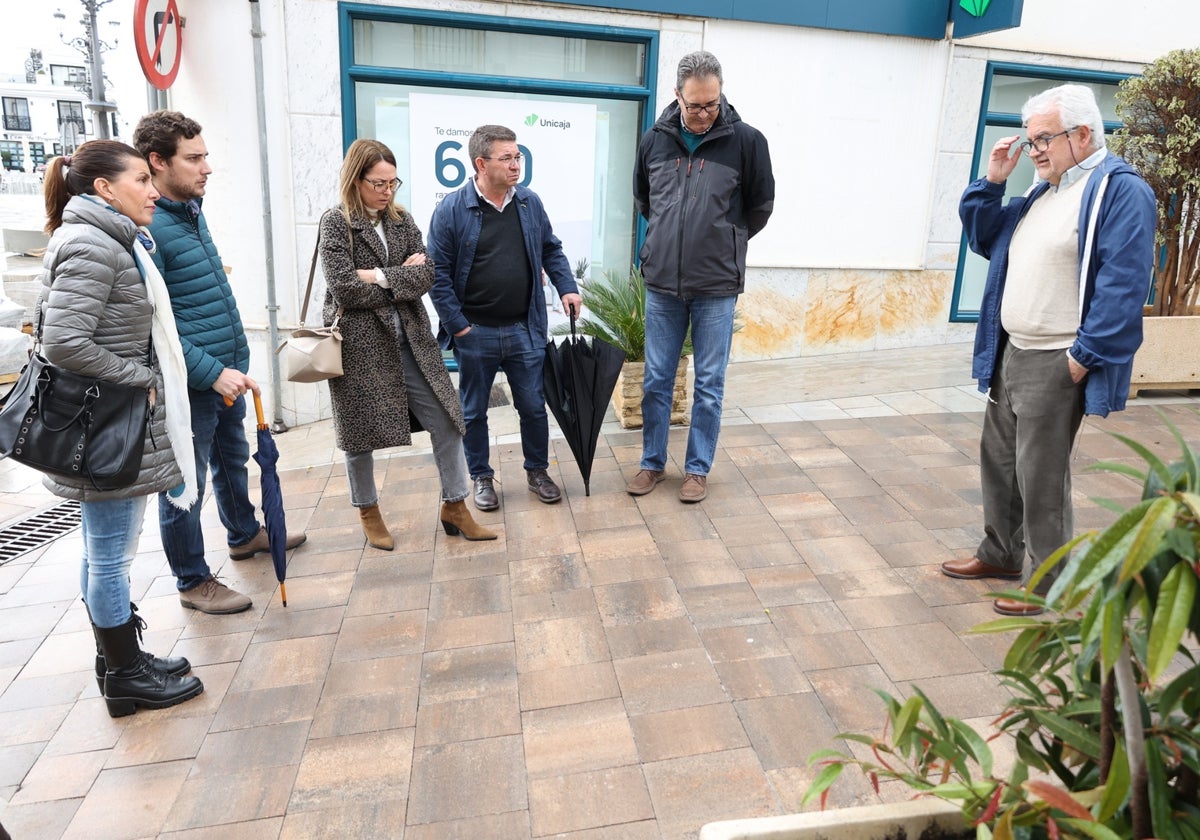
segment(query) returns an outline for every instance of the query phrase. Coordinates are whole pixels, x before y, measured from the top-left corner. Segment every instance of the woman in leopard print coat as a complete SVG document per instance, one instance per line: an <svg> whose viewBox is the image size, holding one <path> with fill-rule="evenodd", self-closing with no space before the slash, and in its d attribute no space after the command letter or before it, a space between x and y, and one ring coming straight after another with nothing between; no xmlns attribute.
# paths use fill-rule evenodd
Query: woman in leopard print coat
<svg viewBox="0 0 1200 840"><path fill-rule="evenodd" d="M319 249L327 288L323 312L326 326L338 319L343 339L343 375L329 381L337 446L345 452L352 504L357 508L369 544L390 551L395 544L381 514L373 469L373 450L411 444L411 432L428 429L442 485L441 522L447 534L474 539L494 539L496 535L475 523L463 501L469 493L462 443L463 413L421 299L433 284L434 274L420 232L409 213L394 203L397 164L391 151L379 141L359 139L348 150L340 176L340 205L326 212L321 221Z"/></svg>

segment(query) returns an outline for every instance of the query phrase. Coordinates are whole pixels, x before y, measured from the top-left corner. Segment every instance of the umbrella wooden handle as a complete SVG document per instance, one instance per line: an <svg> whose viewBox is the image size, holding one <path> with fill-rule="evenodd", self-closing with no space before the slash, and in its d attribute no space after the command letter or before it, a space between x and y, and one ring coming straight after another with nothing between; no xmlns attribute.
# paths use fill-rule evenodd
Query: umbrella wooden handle
<svg viewBox="0 0 1200 840"><path fill-rule="evenodd" d="M265 421L260 395L252 392L255 406L257 422L257 428L264 431L268 426ZM231 407L235 401L227 396L223 396L225 406Z"/></svg>

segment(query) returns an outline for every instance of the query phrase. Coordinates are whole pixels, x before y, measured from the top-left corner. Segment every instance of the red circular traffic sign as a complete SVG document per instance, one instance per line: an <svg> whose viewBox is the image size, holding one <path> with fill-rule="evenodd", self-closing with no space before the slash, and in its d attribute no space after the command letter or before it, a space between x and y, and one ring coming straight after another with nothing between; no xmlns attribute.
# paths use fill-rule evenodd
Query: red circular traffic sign
<svg viewBox="0 0 1200 840"><path fill-rule="evenodd" d="M134 16L134 39L140 65L147 80L157 89L166 90L172 85L179 71L182 53L182 19L178 10L176 0L136 0Z"/></svg>

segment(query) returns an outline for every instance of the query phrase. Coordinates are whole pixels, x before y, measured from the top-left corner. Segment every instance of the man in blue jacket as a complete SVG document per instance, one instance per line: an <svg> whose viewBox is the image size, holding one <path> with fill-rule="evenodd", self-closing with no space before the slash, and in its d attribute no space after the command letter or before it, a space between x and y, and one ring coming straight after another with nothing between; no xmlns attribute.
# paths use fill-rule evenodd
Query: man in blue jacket
<svg viewBox="0 0 1200 840"><path fill-rule="evenodd" d="M200 125L177 111L157 111L143 117L135 130L133 142L149 163L155 186L161 194L150 230L157 246L152 258L167 284L187 368L199 498L187 511L179 510L160 493L159 513L161 537L165 555L176 578L182 606L211 614L237 613L250 608L251 599L220 582L206 563L200 514L207 474L211 468L218 514L227 531L230 559L243 560L270 549L266 530L260 526L248 494L249 447L244 427L246 391L260 392L257 383L248 375L249 351L240 316L220 258L200 209L210 169ZM304 533L287 537L289 550L305 541Z"/></svg>
<svg viewBox="0 0 1200 840"><path fill-rule="evenodd" d="M961 199L960 214L972 249L990 261L975 342L973 373L988 396L980 444L985 536L974 557L943 563L942 572L952 578L1022 580L1027 552L1035 569L1073 536L1070 455L1083 415L1123 410L1129 389L1133 357L1142 340L1142 311L1153 267L1156 206L1151 188L1128 164L1106 150L1102 116L1091 89L1080 85L1062 85L1032 97L1021 110L1028 140L1019 144L1020 135L1000 139L992 149L985 177L970 184ZM994 606L998 613L1018 616L1039 614L1055 574L1052 569L1023 599L998 598ZM1004 203L1005 183L1024 151L1028 151L1040 180L1023 196Z"/></svg>
<svg viewBox="0 0 1200 840"><path fill-rule="evenodd" d="M637 210L647 219L647 232L640 256L646 291L645 364L643 386L643 447L639 471L626 486L629 495L647 495L665 478L671 406L677 368L685 338L690 332L694 367L694 400L679 498L684 503L698 503L707 496L707 480L718 443L726 372L731 350L735 305L745 286L747 242L764 228L773 210L775 186L767 141L761 132L744 122L724 96L722 66L713 54L701 50L686 55L678 62L675 98L639 143L634 178L634 197Z"/></svg>
<svg viewBox="0 0 1200 840"><path fill-rule="evenodd" d="M548 335L545 297L541 279L544 270L560 295L564 309L580 311L582 302L568 262L538 194L520 185L522 158L513 130L488 124L476 129L467 143L476 175L464 186L448 196L435 208L430 224L426 250L435 267L435 283L430 295L440 319L439 338L443 347L452 347L459 368L461 400L466 428L463 444L469 471L474 483L474 504L486 512L500 507L489 457L488 405L495 374L503 367L520 419L520 432L528 487L543 503L552 504L562 499L560 490L548 474L548 423L542 384L542 367Z"/></svg>

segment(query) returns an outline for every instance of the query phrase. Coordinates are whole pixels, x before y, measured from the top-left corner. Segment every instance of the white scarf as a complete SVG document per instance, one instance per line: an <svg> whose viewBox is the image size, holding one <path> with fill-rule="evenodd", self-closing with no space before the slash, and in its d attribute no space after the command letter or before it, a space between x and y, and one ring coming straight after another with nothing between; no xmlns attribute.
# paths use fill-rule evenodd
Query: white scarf
<svg viewBox="0 0 1200 840"><path fill-rule="evenodd" d="M167 499L180 510L188 510L197 499L196 468L187 380L187 370L166 284L142 242L135 239L133 250L146 282L147 293L154 310L152 325L152 342L163 376L165 393L158 394L160 403L165 406L167 431L174 458L183 476L182 484L167 491Z"/></svg>

